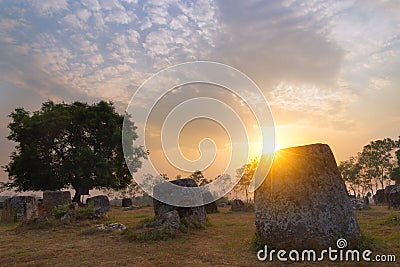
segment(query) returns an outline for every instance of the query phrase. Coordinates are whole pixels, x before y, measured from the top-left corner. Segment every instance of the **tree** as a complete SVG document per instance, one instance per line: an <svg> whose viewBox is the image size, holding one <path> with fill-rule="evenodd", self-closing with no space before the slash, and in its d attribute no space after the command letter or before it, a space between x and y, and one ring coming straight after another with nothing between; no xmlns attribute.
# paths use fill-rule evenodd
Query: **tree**
<svg viewBox="0 0 400 267"><path fill-rule="evenodd" d="M394 180L396 184L400 184L400 136L398 141L396 141L396 147L398 148L395 153L395 162L392 164L394 165L391 171L390 176L391 180Z"/></svg>
<svg viewBox="0 0 400 267"><path fill-rule="evenodd" d="M240 188L240 192L244 192L246 198L246 202L249 202L249 186L252 179L258 166L259 161L257 158L253 158L249 163L243 165L243 166L236 170L237 176L237 178L240 178L238 185L238 188Z"/></svg>
<svg viewBox="0 0 400 267"><path fill-rule="evenodd" d="M360 179L359 172L360 174L361 167L358 163L356 158L354 157L349 157L351 158L345 161L341 161L338 167L339 170L343 179L347 184L353 192L353 195L357 195L358 187L359 187L361 182Z"/></svg>
<svg viewBox="0 0 400 267"><path fill-rule="evenodd" d="M147 158L147 152L141 147L133 147L133 141L138 137L135 132L136 126L128 120L124 125L124 133L128 144L125 148L125 159L121 140L124 117L116 112L112 103L101 101L97 104L89 105L85 103L77 102L70 104L61 103L59 104L49 101L42 104L41 109L30 114L22 108L15 109L10 115L12 120L8 127L10 131L8 139L17 143L16 150L11 155L11 162L4 167L9 176L9 182L3 185L9 189L13 188L19 191L56 190L72 187L75 191L73 201L80 203L81 189L113 189L118 190L126 188L132 182L132 178L127 165L135 172L141 167L141 159Z"/></svg>
<svg viewBox="0 0 400 267"><path fill-rule="evenodd" d="M386 138L382 140L371 141L368 145L364 146L358 160L359 164L361 165L364 176L375 180L375 184L376 190L378 188L378 184L380 184L381 188L384 188L384 181L388 180L392 165L391 161L392 157L392 152L396 144L391 138Z"/></svg>
<svg viewBox="0 0 400 267"><path fill-rule="evenodd" d="M390 175L391 180L394 180L396 184L400 184L400 149L396 151L397 167L394 167L391 172Z"/></svg>
<svg viewBox="0 0 400 267"><path fill-rule="evenodd" d="M125 198L129 197L130 198L135 197L139 194L144 194L144 192L140 186L134 181L133 180L131 184L130 184L125 188L121 190L115 190L111 189L107 190L107 196L115 199L120 198Z"/></svg>
<svg viewBox="0 0 400 267"><path fill-rule="evenodd" d="M204 176L201 171L198 170L196 171L188 177L194 180L198 185L198 186L202 186L211 182L212 181L207 180Z"/></svg>

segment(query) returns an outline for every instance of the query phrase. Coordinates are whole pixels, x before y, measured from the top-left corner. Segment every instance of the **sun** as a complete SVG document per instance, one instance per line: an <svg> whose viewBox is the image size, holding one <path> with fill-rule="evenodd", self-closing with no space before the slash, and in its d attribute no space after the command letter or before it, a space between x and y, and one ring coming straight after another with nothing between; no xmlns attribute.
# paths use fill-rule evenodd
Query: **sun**
<svg viewBox="0 0 400 267"><path fill-rule="evenodd" d="M276 140L275 143L275 151L277 151L283 148L281 143L280 142Z"/></svg>

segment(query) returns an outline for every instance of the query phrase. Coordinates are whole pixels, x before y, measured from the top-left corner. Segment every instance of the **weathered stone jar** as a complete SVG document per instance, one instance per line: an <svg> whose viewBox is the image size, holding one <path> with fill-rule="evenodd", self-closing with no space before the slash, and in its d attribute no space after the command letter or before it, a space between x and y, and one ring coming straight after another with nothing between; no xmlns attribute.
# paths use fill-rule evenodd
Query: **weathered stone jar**
<svg viewBox="0 0 400 267"><path fill-rule="evenodd" d="M161 202L156 199L153 199L154 210L156 217L162 217L164 214L174 210L178 211L179 216L181 221L185 226L190 227L198 228L202 227L205 222L206 222L207 214L204 206L192 207L180 207L174 206ZM187 178L183 178L185 179L174 180L170 182L176 185L187 187L197 187L196 183L193 179ZM156 196L159 194L165 194L163 185L159 184L154 187L154 195ZM175 192L171 192L172 195Z"/></svg>
<svg viewBox="0 0 400 267"><path fill-rule="evenodd" d="M341 238L345 238L351 246L356 246L360 236L360 230L351 205L345 186L338 169L333 154L328 145L322 144L315 144L311 145L284 149L277 152L270 172L262 184L255 192L255 210L257 231L261 244L266 244L277 248L288 249L292 248L299 249L324 249L330 246L336 247L336 241Z"/></svg>
<svg viewBox="0 0 400 267"><path fill-rule="evenodd" d="M2 222L14 222L27 220L35 218L38 216L38 204L36 198L32 196L15 196L5 200L3 205L2 218Z"/></svg>

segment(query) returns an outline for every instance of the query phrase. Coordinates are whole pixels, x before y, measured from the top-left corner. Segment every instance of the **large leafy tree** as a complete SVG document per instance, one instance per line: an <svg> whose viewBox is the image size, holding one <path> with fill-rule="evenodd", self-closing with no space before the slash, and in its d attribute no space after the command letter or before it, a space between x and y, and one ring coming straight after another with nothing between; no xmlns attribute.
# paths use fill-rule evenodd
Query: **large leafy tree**
<svg viewBox="0 0 400 267"><path fill-rule="evenodd" d="M5 168L9 175L9 182L3 185L7 188L21 191L34 190L56 190L72 187L75 191L73 201L80 202L80 194L87 189L113 189L117 190L126 188L132 181L132 177L129 171L128 164L135 173L141 166L141 159L147 158L147 154L142 147L133 147L133 141L138 137L135 132L136 128L132 122L125 123L124 133L128 144L125 148L126 160L124 157L121 138L124 117L116 112L112 103L101 101L93 105L77 102L70 104L61 103L59 104L49 101L42 104L41 109L31 114L22 108L15 109L10 115L12 120L8 127L10 131L8 139L17 143L16 150L11 155L11 161Z"/></svg>
<svg viewBox="0 0 400 267"><path fill-rule="evenodd" d="M338 167L339 170L343 179L348 185L352 191L354 196L355 195L356 195L357 190L361 183L360 174L361 167L358 163L356 158L352 157L345 161L341 161Z"/></svg>
<svg viewBox="0 0 400 267"><path fill-rule="evenodd" d="M389 138L386 138L381 140L371 141L368 145L364 146L362 151L359 156L358 161L362 168L362 171L365 176L376 181L376 190L378 187L378 183L383 189L385 186L385 181L389 180L390 172L392 168L392 161L391 163L393 148L394 150L396 144L395 141Z"/></svg>

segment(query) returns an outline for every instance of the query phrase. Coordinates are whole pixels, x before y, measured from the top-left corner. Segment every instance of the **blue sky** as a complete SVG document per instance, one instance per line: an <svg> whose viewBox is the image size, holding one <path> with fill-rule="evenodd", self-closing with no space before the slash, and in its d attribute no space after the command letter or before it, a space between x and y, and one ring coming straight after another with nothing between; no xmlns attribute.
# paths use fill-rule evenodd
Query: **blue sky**
<svg viewBox="0 0 400 267"><path fill-rule="evenodd" d="M70 102L76 100L94 102L103 99L114 101L121 113L138 86L157 71L174 64L195 60L208 60L221 62L239 69L255 81L262 90L270 105L275 118L279 146L288 146L319 142L329 143L338 159L342 160L354 154L372 139L387 137L395 138L400 135L400 74L400 6L397 0L351 1L325 1L321 0L303 1L290 0L278 1L177 1L93 0L71 1L64 0L2 1L0 6L0 164L5 165L14 145L6 140L8 115L14 108L21 106L34 111L47 99ZM6 174L0 172L0 180L6 180Z"/></svg>

